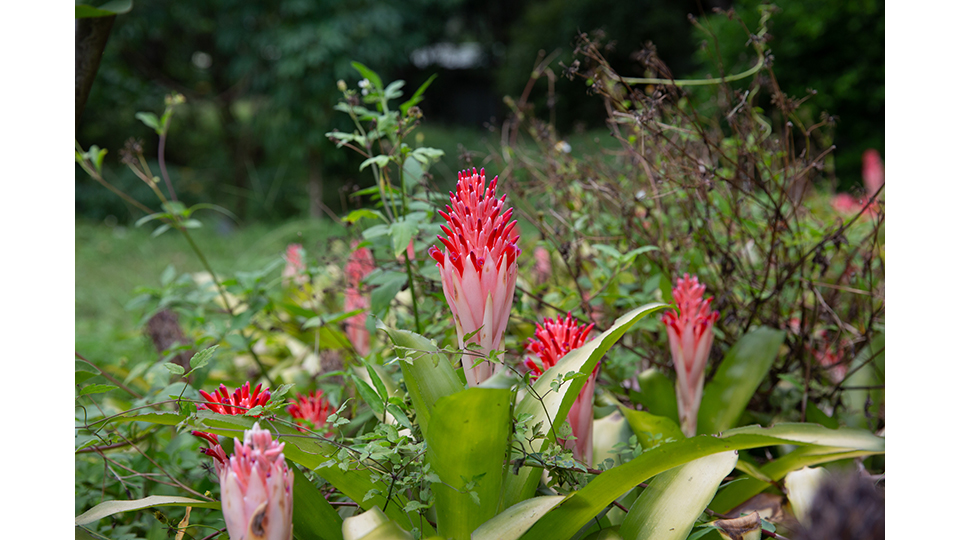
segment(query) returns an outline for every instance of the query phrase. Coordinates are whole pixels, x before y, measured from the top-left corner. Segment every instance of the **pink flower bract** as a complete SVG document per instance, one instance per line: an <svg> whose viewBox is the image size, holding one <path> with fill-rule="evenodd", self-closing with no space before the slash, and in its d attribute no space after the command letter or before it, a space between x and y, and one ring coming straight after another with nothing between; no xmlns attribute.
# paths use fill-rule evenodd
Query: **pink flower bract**
<svg viewBox="0 0 960 540"><path fill-rule="evenodd" d="M509 318L517 276L518 234L514 232L517 221L511 221L512 208L503 211L506 195L496 199L496 177L486 187L484 170L477 173L475 168L472 174L465 171L459 172L456 192L450 194L450 203L441 214L448 223L441 227L446 236L437 236L446 249L442 251L435 246L430 246L429 255L437 261L445 297L453 313L460 347L464 347L464 336L476 332L469 342L478 343L485 354L499 349ZM473 368L473 357L465 354L462 361L468 386L475 386L501 369L486 361Z"/></svg>
<svg viewBox="0 0 960 540"><path fill-rule="evenodd" d="M555 320L547 319L536 327L535 336L529 339L526 348L528 354L537 356L540 360L540 366L530 356L524 360L524 365L530 369L532 379L538 378L548 369L556 365L563 356L583 345L594 326L593 323L581 326L568 312L566 319L559 315ZM574 457L592 467L593 441L593 400L596 380L600 367L598 363L591 373L570 409L567 418L571 426L572 433L577 439L561 441L565 447L573 451Z"/></svg>
<svg viewBox="0 0 960 540"><path fill-rule="evenodd" d="M227 463L220 471L220 479L222 510L230 540L291 540L293 536L292 514L293 498L292 488L293 476L284 459L283 450L284 444L273 440L270 431L262 430L257 423L244 433L244 440L234 439L234 450Z"/></svg>
<svg viewBox="0 0 960 540"><path fill-rule="evenodd" d="M369 297L361 290L362 280L376 268L372 252L366 247L357 249L358 242L354 241L352 245L354 250L347 262L345 270L347 285L345 291L344 312L350 312L362 309L366 311L370 306ZM359 313L347 319L346 323L346 335L360 356L366 356L370 349L370 341L369 332L366 327L367 313Z"/></svg>
<svg viewBox="0 0 960 540"><path fill-rule="evenodd" d="M288 244L284 258L287 263L282 273L282 277L287 281L291 280L295 283L301 285L306 283L308 276L305 274L306 268L304 261L304 250L301 244Z"/></svg>
<svg viewBox="0 0 960 540"><path fill-rule="evenodd" d="M717 311L710 312L710 305L712 298L704 299L705 286L701 285L697 278L684 274L673 290L673 296L679 312L667 311L661 320L666 324L668 337L674 365L677 375L677 385L678 411L680 416L682 432L689 437L696 434L697 415L701 400L704 381L704 371L713 339L712 327L719 316Z"/></svg>

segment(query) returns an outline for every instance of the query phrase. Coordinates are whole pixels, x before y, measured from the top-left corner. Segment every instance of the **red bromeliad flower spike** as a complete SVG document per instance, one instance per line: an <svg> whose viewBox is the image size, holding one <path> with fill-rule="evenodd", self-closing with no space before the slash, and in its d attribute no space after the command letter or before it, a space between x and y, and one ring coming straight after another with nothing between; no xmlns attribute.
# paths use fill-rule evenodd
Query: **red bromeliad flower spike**
<svg viewBox="0 0 960 540"><path fill-rule="evenodd" d="M260 383L251 393L249 380L242 387L238 388L231 394L228 388L223 383L212 395L203 390L198 391L207 402L198 405L198 409L203 409L226 415L243 415L250 409L258 405L265 405L271 396L268 388L262 391ZM220 446L216 435L210 433L198 431L192 431L193 435L203 438L211 445L211 449L200 449L201 453L213 457L218 470L225 460L224 451Z"/></svg>
<svg viewBox="0 0 960 540"><path fill-rule="evenodd" d="M456 192L450 194L450 204L440 213L448 223L441 227L446 236L437 236L446 249L442 250L432 245L427 253L436 260L440 271L445 299L453 312L460 348L465 347L464 335L476 333L469 341L480 345L481 350L486 354L499 349L511 310L517 275L518 235L515 231L517 221L511 221L513 209L503 210L506 195L496 199L496 177L486 187L484 169L478 173L475 168L472 174L465 171L459 172ZM475 386L501 369L486 360L473 368L473 357L464 355L462 361L468 386Z"/></svg>
<svg viewBox="0 0 960 540"><path fill-rule="evenodd" d="M327 418L332 412L329 402L323 395L321 389L306 395L297 394L296 399L293 404L287 406L287 412L296 420L309 422L311 426L317 429L321 429L327 424ZM334 432L327 432L325 436L330 437ZM305 431L302 427L300 431Z"/></svg>
<svg viewBox="0 0 960 540"><path fill-rule="evenodd" d="M198 390L202 397L208 401L204 404L200 404L198 408L211 410L220 414L235 415L243 415L250 409L258 405L265 405L270 397L270 389L265 389L261 392L261 384L257 385L253 392L250 391L250 381L238 388L231 394L228 388L222 384L212 395L202 390Z"/></svg>
<svg viewBox="0 0 960 540"><path fill-rule="evenodd" d="M567 317L558 316L556 320L548 319L536 326L535 336L529 339L526 348L527 354L537 356L540 360L540 366L529 356L524 361L524 365L531 370L531 378L535 380L567 354L583 345L595 324L580 326L569 312ZM573 451L573 457L592 467L593 441L593 400L596 380L600 367L598 363L591 373L568 413L568 418L575 440L561 441L565 447Z"/></svg>
<svg viewBox="0 0 960 540"><path fill-rule="evenodd" d="M710 312L710 304L713 298L704 299L705 286L699 283L697 278L684 274L678 281L672 293L679 312L667 311L661 320L666 324L668 337L674 365L677 375L676 390L682 432L689 437L696 435L697 416L703 391L705 367L713 340L713 326L719 315L717 311Z"/></svg>

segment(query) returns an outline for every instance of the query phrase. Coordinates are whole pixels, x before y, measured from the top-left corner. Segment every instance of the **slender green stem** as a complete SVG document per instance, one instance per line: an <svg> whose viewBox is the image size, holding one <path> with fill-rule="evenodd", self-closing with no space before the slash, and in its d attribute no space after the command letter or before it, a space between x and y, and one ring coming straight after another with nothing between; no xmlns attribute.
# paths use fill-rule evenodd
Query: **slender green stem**
<svg viewBox="0 0 960 540"><path fill-rule="evenodd" d="M418 306L411 263L406 249L404 249L404 256L406 269L411 293L411 300L417 333L422 334L423 332L418 312Z"/></svg>
<svg viewBox="0 0 960 540"><path fill-rule="evenodd" d="M763 51L759 49L757 62L753 67L741 73L726 77L722 77L703 79L695 79L679 80L656 78L643 78L621 77L622 81L628 84L656 84L669 85L679 87L712 85L735 81L747 78L755 74L761 70L765 62Z"/></svg>

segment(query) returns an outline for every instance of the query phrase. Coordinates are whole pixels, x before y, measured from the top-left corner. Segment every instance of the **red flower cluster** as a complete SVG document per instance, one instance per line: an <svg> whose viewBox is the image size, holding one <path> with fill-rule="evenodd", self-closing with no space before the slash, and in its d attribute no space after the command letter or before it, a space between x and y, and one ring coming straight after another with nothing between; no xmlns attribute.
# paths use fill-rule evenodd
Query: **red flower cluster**
<svg viewBox="0 0 960 540"><path fill-rule="evenodd" d="M305 396L298 393L295 402L287 407L287 411L298 423L308 422L313 425L307 427L314 427L319 429L326 425L327 421L327 417L331 414L331 407L328 400L324 397L322 390L318 390ZM327 436L332 435L332 432L327 432Z"/></svg>
<svg viewBox="0 0 960 540"><path fill-rule="evenodd" d="M238 388L231 394L228 388L222 384L212 395L202 390L198 392L207 400L207 404L201 404L198 408L211 410L220 414L233 415L242 415L255 406L266 404L270 397L270 389L265 389L261 392L261 383L251 393L250 389L250 381Z"/></svg>

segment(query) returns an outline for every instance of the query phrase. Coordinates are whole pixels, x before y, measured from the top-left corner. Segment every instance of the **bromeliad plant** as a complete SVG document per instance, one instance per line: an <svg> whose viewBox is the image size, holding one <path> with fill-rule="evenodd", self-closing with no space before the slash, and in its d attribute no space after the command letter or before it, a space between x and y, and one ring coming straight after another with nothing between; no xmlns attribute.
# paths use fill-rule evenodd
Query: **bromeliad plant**
<svg viewBox="0 0 960 540"><path fill-rule="evenodd" d="M459 172L456 191L451 193L447 212L439 211L448 224L441 227L447 237L437 236L446 249L442 251L432 245L427 253L435 260L440 271L444 295L453 315L459 345L462 349L466 342L476 343L484 357L499 351L512 307L518 267L517 263L519 234L515 233L517 222L511 220L512 208L503 210L506 194L498 199L496 195L497 176L486 186L484 169L478 173L475 168L472 174L467 171ZM489 360L474 361L464 356L462 362L468 386L477 386L498 371L497 364Z"/></svg>
<svg viewBox="0 0 960 540"><path fill-rule="evenodd" d="M566 291L531 298L519 269L535 266L520 245L519 225L513 215L496 177L487 185L485 171L461 172L441 224L435 224L426 172L437 151L407 146L404 140L420 119L414 107L425 86L396 111L389 103L400 95L401 82L386 85L367 67L356 65L364 81L359 92L341 85L345 100L337 107L354 119L356 131L328 135L365 156L360 170L371 169L376 185L359 196L369 195L374 207L354 210L343 221L365 225L362 242L353 247L354 261L378 261L372 272L367 264L346 281L358 298L335 318L319 312L312 329L360 315L369 284L371 319L391 346L374 343L365 351L360 333L353 336L354 363L340 372L344 386L327 403L327 394L310 393L285 410L282 400L290 385L259 393L224 389L197 405L183 382L175 399L177 410L131 411L84 421L83 428L94 433L119 424L177 426L199 432L220 479L220 504L196 493L97 506L76 518L83 527L115 512L164 505L222 509L231 539L249 532L275 538L370 540L407 538L504 539L575 538L595 534L613 538L679 540L724 526L703 516L726 513L765 490L780 491L786 473L811 465L884 453L884 440L868 431L848 428L831 429L815 423L779 423L766 427L740 425L748 404L782 352L786 331L754 325L730 343L717 341L722 360L707 362L718 318L697 278L682 277L672 292L673 308L657 300L659 290L618 295L631 301L646 296L647 302L607 304L621 315L614 317L591 309L611 290L630 289L618 274L654 252L641 246L624 252L608 245L595 251L614 262L601 270L611 278L597 291L582 290L590 281L555 274L550 278ZM599 362L629 355L665 355L672 350L677 381L656 370L640 375L630 393L611 387ZM313 279L309 267L287 275L287 290L301 295L284 324L304 325ZM668 342L654 352L661 326L651 315L663 310ZM766 447L778 457L763 463L749 451ZM559 308L567 317L532 317L537 310ZM235 439L231 458L221 444L245 430L244 442ZM526 340L526 360L510 349ZM576 246L560 256L568 269ZM540 269L550 266L550 253L535 262ZM437 233L444 250L426 244ZM629 396L643 395L643 411ZM210 353L190 365L211 361ZM273 375L287 382L280 368ZM723 483L733 473L739 481Z"/></svg>

